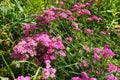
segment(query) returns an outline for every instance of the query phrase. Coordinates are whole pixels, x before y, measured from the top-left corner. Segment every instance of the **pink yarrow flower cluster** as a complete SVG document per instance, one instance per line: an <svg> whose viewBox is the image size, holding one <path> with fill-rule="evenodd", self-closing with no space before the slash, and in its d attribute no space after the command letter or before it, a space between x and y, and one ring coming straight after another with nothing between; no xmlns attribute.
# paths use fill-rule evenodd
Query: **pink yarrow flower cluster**
<svg viewBox="0 0 120 80"><path fill-rule="evenodd" d="M30 23L32 24L24 24L23 29L23 33L26 35L28 35L30 31L37 29L36 28L36 24L34 23Z"/></svg>
<svg viewBox="0 0 120 80"><path fill-rule="evenodd" d="M42 69L43 77L43 78L41 79L46 80L49 78L54 78L55 77L56 69L50 67L52 66L50 65L51 61L49 60L45 60L46 68L44 68Z"/></svg>
<svg viewBox="0 0 120 80"><path fill-rule="evenodd" d="M92 35L94 31L88 28L87 27L84 31L84 33L88 35Z"/></svg>
<svg viewBox="0 0 120 80"><path fill-rule="evenodd" d="M103 19L101 18L100 18L94 15L93 15L89 18L86 19L89 21L101 21Z"/></svg>
<svg viewBox="0 0 120 80"><path fill-rule="evenodd" d="M102 55L102 57L106 59L107 58L111 56L114 57L115 55L115 53L110 49L109 45L105 45L104 49L98 48L93 48L93 54L94 52L93 59L94 57L94 62L99 61L101 57L99 56Z"/></svg>
<svg viewBox="0 0 120 80"><path fill-rule="evenodd" d="M120 68L119 68L115 65L111 63L111 64L106 65L109 67L107 67L107 71L110 72L114 70L119 73L120 73Z"/></svg>
<svg viewBox="0 0 120 80"><path fill-rule="evenodd" d="M43 10L43 14L41 15L35 15L37 22L38 25L42 25L52 22L61 18L66 19L71 21L72 20L73 21L77 19L72 16L72 12L70 10L66 10L61 8L52 7L54 8L50 8L49 10Z"/></svg>
<svg viewBox="0 0 120 80"><path fill-rule="evenodd" d="M23 77L25 76L19 76L19 77L14 80L30 80L30 77L28 76Z"/></svg>
<svg viewBox="0 0 120 80"><path fill-rule="evenodd" d="M118 80L117 77L114 76L114 74L111 74L105 77L107 78L105 79L110 80Z"/></svg>
<svg viewBox="0 0 120 80"><path fill-rule="evenodd" d="M15 58L21 60L25 60L29 58L31 55L31 57L35 56L39 56L39 58L46 59L55 59L55 57L54 50L56 49L61 56L66 56L66 55L63 50L65 49L65 48L62 42L59 38L52 37L47 34L48 33L42 32L41 33L33 35L33 37L27 37L22 39L14 48L14 50L11 56L13 58ZM45 54L40 54L43 53Z"/></svg>
<svg viewBox="0 0 120 80"><path fill-rule="evenodd" d="M86 72L81 72L81 76L83 77L72 77L72 79L70 80L97 80L97 78L90 78L87 74Z"/></svg>

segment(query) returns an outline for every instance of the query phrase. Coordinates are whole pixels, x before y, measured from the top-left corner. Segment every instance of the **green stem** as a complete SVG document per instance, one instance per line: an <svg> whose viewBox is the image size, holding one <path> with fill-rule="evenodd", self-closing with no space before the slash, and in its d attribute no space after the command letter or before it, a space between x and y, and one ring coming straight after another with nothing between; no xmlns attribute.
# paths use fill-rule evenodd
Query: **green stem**
<svg viewBox="0 0 120 80"><path fill-rule="evenodd" d="M1 54L3 60L6 66L10 72L10 73L13 78L14 80L15 78L14 73L12 71L5 59L3 55Z"/></svg>

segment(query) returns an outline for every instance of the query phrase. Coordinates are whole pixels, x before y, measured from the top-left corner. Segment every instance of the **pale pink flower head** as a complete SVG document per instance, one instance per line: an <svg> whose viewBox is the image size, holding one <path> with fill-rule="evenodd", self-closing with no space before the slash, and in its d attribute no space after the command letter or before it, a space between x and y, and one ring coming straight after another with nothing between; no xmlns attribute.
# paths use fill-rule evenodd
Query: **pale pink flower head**
<svg viewBox="0 0 120 80"><path fill-rule="evenodd" d="M72 37L69 37L65 38L65 40L72 42L73 38Z"/></svg>
<svg viewBox="0 0 120 80"><path fill-rule="evenodd" d="M59 15L61 18L65 18L65 19L69 16L67 14L63 12L64 13L60 13Z"/></svg>
<svg viewBox="0 0 120 80"><path fill-rule="evenodd" d="M87 27L84 31L85 34L92 35L94 31L88 28Z"/></svg>
<svg viewBox="0 0 120 80"><path fill-rule="evenodd" d="M65 6L65 2L61 1L58 3L63 6L64 4Z"/></svg>
<svg viewBox="0 0 120 80"><path fill-rule="evenodd" d="M68 16L67 20L68 18L68 20L73 21L78 20L76 18L72 16Z"/></svg>
<svg viewBox="0 0 120 80"><path fill-rule="evenodd" d="M72 79L70 80L83 80L79 77L72 77Z"/></svg>
<svg viewBox="0 0 120 80"><path fill-rule="evenodd" d="M51 60L55 60L57 57L55 55L51 55L50 58Z"/></svg>
<svg viewBox="0 0 120 80"><path fill-rule="evenodd" d="M93 53L96 53L103 54L103 52L101 48L94 48L92 49Z"/></svg>
<svg viewBox="0 0 120 80"><path fill-rule="evenodd" d="M106 32L105 31L101 31L100 34L105 35L106 35Z"/></svg>
<svg viewBox="0 0 120 80"><path fill-rule="evenodd" d="M52 42L50 43L51 45L50 46L54 48L64 50L65 48L65 47L62 42L59 38L52 38Z"/></svg>
<svg viewBox="0 0 120 80"><path fill-rule="evenodd" d="M49 78L54 78L55 77L56 69L52 68L43 68L42 70L43 76L43 80L47 80Z"/></svg>
<svg viewBox="0 0 120 80"><path fill-rule="evenodd" d="M88 67L90 63L88 61L84 60L80 63L80 67Z"/></svg>
<svg viewBox="0 0 120 80"><path fill-rule="evenodd" d="M94 57L94 62L96 62L100 60L100 56L96 53L94 53L93 59Z"/></svg>
<svg viewBox="0 0 120 80"><path fill-rule="evenodd" d="M30 77L28 76L23 77L25 76L20 76L16 79L14 80L30 80Z"/></svg>
<svg viewBox="0 0 120 80"><path fill-rule="evenodd" d="M92 21L94 20L90 17L91 18L87 18L88 21Z"/></svg>
<svg viewBox="0 0 120 80"><path fill-rule="evenodd" d="M61 57L65 57L66 56L65 51L64 53L62 50L58 51L58 53L59 53Z"/></svg>
<svg viewBox="0 0 120 80"><path fill-rule="evenodd" d="M55 15L55 12L50 10L44 10L43 13L47 15L51 16Z"/></svg>
<svg viewBox="0 0 120 80"><path fill-rule="evenodd" d="M82 49L83 50L87 52L90 52L90 48L87 46L83 46Z"/></svg>
<svg viewBox="0 0 120 80"><path fill-rule="evenodd" d="M34 23L30 23L32 24L24 24L23 28L23 32L26 36L27 35L30 33L28 32L36 29L36 24Z"/></svg>
<svg viewBox="0 0 120 80"><path fill-rule="evenodd" d="M52 66L50 65L51 61L50 60L46 60L44 61L46 65L46 68L50 68Z"/></svg>
<svg viewBox="0 0 120 80"><path fill-rule="evenodd" d="M114 76L114 74L111 74L105 77L107 78L105 79L110 80L118 80L117 77Z"/></svg>

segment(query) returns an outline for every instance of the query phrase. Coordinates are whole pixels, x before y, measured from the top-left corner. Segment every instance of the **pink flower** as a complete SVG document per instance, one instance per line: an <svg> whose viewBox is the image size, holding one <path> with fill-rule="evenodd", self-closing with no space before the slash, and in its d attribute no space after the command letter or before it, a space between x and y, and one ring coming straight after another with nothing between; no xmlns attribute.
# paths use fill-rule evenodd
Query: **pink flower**
<svg viewBox="0 0 120 80"><path fill-rule="evenodd" d="M92 21L94 20L90 17L91 18L87 18L88 21Z"/></svg>
<svg viewBox="0 0 120 80"><path fill-rule="evenodd" d="M111 74L105 77L107 78L105 79L110 80L118 80L117 77L116 78L113 74Z"/></svg>
<svg viewBox="0 0 120 80"><path fill-rule="evenodd" d="M65 2L61 1L58 3L63 6L64 4L65 6Z"/></svg>
<svg viewBox="0 0 120 80"><path fill-rule="evenodd" d="M72 42L73 38L72 40L72 37L68 37L64 39L71 42Z"/></svg>
<svg viewBox="0 0 120 80"><path fill-rule="evenodd" d="M30 80L30 77L28 76L23 77L25 76L20 76L16 79L14 80Z"/></svg>
<svg viewBox="0 0 120 80"><path fill-rule="evenodd" d="M43 13L47 15L51 16L55 15L55 12L50 10L44 10Z"/></svg>
<svg viewBox="0 0 120 80"><path fill-rule="evenodd" d="M83 12L84 14L91 15L90 11L86 9L84 9Z"/></svg>
<svg viewBox="0 0 120 80"><path fill-rule="evenodd" d="M87 46L83 46L82 49L83 50L87 52L90 52L90 48Z"/></svg>
<svg viewBox="0 0 120 80"><path fill-rule="evenodd" d="M52 68L43 68L42 72L43 74L43 80L45 79L45 80L49 78L50 76L50 78L54 78L55 77L56 69Z"/></svg>
<svg viewBox="0 0 120 80"><path fill-rule="evenodd" d="M55 60L57 57L55 55L51 55L50 58L51 60Z"/></svg>
<svg viewBox="0 0 120 80"><path fill-rule="evenodd" d="M105 48L103 52L103 56L104 58L108 58L110 56L115 56L115 54L111 49Z"/></svg>
<svg viewBox="0 0 120 80"><path fill-rule="evenodd" d="M103 74L103 70L102 69L98 69L97 71L96 69L96 73L100 75L101 74Z"/></svg>
<svg viewBox="0 0 120 80"><path fill-rule="evenodd" d="M75 17L71 16L70 15L67 19L71 21L73 21L77 20Z"/></svg>
<svg viewBox="0 0 120 80"><path fill-rule="evenodd" d="M92 35L94 31L88 28L86 28L84 32L85 34Z"/></svg>
<svg viewBox="0 0 120 80"><path fill-rule="evenodd" d="M81 72L82 80L89 80L89 77L86 72Z"/></svg>
<svg viewBox="0 0 120 80"><path fill-rule="evenodd" d="M101 60L100 59L100 55L99 57L97 53L94 53L93 59L94 57L94 62Z"/></svg>
<svg viewBox="0 0 120 80"><path fill-rule="evenodd" d="M80 63L80 67L88 67L90 63L88 61L84 60Z"/></svg>
<svg viewBox="0 0 120 80"><path fill-rule="evenodd" d="M63 12L64 13L60 13L59 15L61 18L65 18L65 19L69 16L67 14Z"/></svg>
<svg viewBox="0 0 120 80"><path fill-rule="evenodd" d="M51 45L51 47L58 49L64 50L65 48L65 47L62 42L59 38L52 38L52 42L50 43Z"/></svg>
<svg viewBox="0 0 120 80"><path fill-rule="evenodd" d="M103 31L99 32L103 35L106 35L106 32Z"/></svg>
<svg viewBox="0 0 120 80"><path fill-rule="evenodd" d="M93 48L92 52L93 50L93 53L97 53L102 54L103 53L102 49L98 48Z"/></svg>
<svg viewBox="0 0 120 80"><path fill-rule="evenodd" d="M107 71L110 72L114 70L115 70L117 71L118 67L113 64L108 64L107 67L108 65Z"/></svg>
<svg viewBox="0 0 120 80"><path fill-rule="evenodd" d="M48 49L47 53L50 54L52 54L54 51L55 50L51 48L49 49Z"/></svg>
<svg viewBox="0 0 120 80"><path fill-rule="evenodd" d="M61 55L59 56L65 57L67 55L61 50L57 52Z"/></svg>
<svg viewBox="0 0 120 80"><path fill-rule="evenodd" d="M28 32L36 29L36 24L34 23L30 24L24 24L23 28L23 32L26 36L27 35L30 33Z"/></svg>
<svg viewBox="0 0 120 80"><path fill-rule="evenodd" d="M72 79L70 80L83 80L79 77L72 77Z"/></svg>
<svg viewBox="0 0 120 80"><path fill-rule="evenodd" d="M46 65L46 68L50 68L52 66L50 65L51 61L50 60L46 60L44 61Z"/></svg>
<svg viewBox="0 0 120 80"><path fill-rule="evenodd" d="M50 42L51 42L50 36L46 33L42 32L38 34L35 34L34 39L39 42L44 46L47 46L48 47Z"/></svg>
<svg viewBox="0 0 120 80"><path fill-rule="evenodd" d="M92 17L93 20L101 21L102 19L94 15Z"/></svg>

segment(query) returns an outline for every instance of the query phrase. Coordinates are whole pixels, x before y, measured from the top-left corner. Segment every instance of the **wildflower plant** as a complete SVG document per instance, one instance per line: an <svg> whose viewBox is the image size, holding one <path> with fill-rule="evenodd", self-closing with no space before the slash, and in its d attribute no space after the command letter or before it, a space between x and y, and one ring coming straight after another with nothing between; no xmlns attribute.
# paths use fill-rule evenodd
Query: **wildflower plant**
<svg viewBox="0 0 120 80"><path fill-rule="evenodd" d="M9 57L10 58L12 63L9 66L8 64L4 57L2 53L1 54L6 66L8 69L11 75L7 74L10 76L5 76L5 79L24 80L119 80L120 78L119 54L119 42L120 36L116 34L118 33L111 27L115 25L117 20L114 20L111 24L105 20L108 19L104 14L106 14L102 10L107 10L108 8L109 7L102 8L104 7L99 4L103 5L104 1L98 0L95 3L95 0L91 0L85 1L83 0L79 2L77 0L71 1L60 1L54 0L56 1L53 6L52 4L48 6L52 6L49 8L47 7L42 10L40 14L36 14L32 15L34 22L33 21L25 23L23 23L21 30L21 39L15 43L13 43L14 47L12 48L11 53ZM109 20L108 21L112 20L112 17L115 19L116 15L112 14L109 14L111 16ZM0 67L4 68L4 64L1 64ZM110 26L109 28L107 27Z"/></svg>

